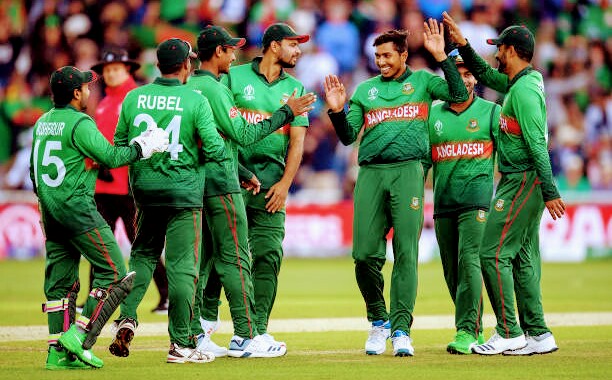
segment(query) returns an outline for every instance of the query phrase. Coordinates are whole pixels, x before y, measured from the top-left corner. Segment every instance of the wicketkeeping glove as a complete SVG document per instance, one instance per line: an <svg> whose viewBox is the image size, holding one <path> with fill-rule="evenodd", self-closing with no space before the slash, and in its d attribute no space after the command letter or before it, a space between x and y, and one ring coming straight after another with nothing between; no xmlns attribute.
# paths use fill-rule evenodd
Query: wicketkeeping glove
<svg viewBox="0 0 612 380"><path fill-rule="evenodd" d="M169 145L169 134L164 130L160 128L152 128L145 131L138 136L132 139L131 143L136 143L140 146L142 154L142 159L147 159L151 157L154 153L160 153L166 151Z"/></svg>

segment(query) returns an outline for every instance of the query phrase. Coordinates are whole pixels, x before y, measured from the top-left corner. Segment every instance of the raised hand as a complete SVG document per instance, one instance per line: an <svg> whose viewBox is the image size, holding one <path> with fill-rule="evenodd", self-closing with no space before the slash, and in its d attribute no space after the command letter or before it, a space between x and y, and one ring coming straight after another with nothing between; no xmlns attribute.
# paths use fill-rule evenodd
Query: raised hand
<svg viewBox="0 0 612 380"><path fill-rule="evenodd" d="M447 12L443 12L443 24L447 27L448 33L452 43L453 42L460 46L465 46L467 43L467 41L462 34L458 26L453 19Z"/></svg>
<svg viewBox="0 0 612 380"><path fill-rule="evenodd" d="M317 99L316 95L313 93L308 93L302 96L297 98L295 96L298 91L294 89L293 93L287 100L286 104L290 107L292 111L294 116L297 116L306 113L314 108L312 105Z"/></svg>
<svg viewBox="0 0 612 380"><path fill-rule="evenodd" d="M444 37L444 27L442 23L438 23L437 20L430 18L428 22L424 22L424 30L423 34L424 40L424 46L432 55L439 63L444 60L448 57L444 51L445 46Z"/></svg>
<svg viewBox="0 0 612 380"><path fill-rule="evenodd" d="M340 81L336 75L329 75L325 77L324 89L327 103L332 112L336 113L341 111L344 107L346 100L346 93L344 85Z"/></svg>

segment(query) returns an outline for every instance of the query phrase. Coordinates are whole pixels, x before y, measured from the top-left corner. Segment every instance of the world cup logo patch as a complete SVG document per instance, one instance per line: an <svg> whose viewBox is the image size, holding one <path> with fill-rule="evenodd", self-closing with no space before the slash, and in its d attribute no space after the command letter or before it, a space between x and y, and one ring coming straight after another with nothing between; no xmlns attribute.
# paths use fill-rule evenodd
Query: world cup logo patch
<svg viewBox="0 0 612 380"><path fill-rule="evenodd" d="M443 131L443 123L438 119L436 121L434 125L435 132L438 136L442 136L441 135Z"/></svg>
<svg viewBox="0 0 612 380"><path fill-rule="evenodd" d="M479 129L478 121L475 119L470 119L466 129L469 132L473 132L471 133L478 131Z"/></svg>
<svg viewBox="0 0 612 380"><path fill-rule="evenodd" d="M372 87L368 92L368 99L371 100L375 100L377 97L379 92L377 88L376 87Z"/></svg>
<svg viewBox="0 0 612 380"><path fill-rule="evenodd" d="M412 84L410 83L405 83L402 88L402 92L407 95L408 95L412 94L415 90Z"/></svg>
<svg viewBox="0 0 612 380"><path fill-rule="evenodd" d="M237 117L240 113L238 109L236 107L232 107L229 111L229 117L233 119L233 118Z"/></svg>
<svg viewBox="0 0 612 380"><path fill-rule="evenodd" d="M250 84L243 89L243 95L245 100L253 100L254 98L254 94L255 90L253 86Z"/></svg>
<svg viewBox="0 0 612 380"><path fill-rule="evenodd" d="M486 212L483 210L478 210L477 217L476 215L476 220L481 223L486 221Z"/></svg>
<svg viewBox="0 0 612 380"><path fill-rule="evenodd" d="M494 209L495 207L495 210L500 212L503 211L504 207L504 200L502 199L498 199L495 204Z"/></svg>
<svg viewBox="0 0 612 380"><path fill-rule="evenodd" d="M412 198L410 206L412 209L417 210L420 208L420 202L418 197L412 197Z"/></svg>

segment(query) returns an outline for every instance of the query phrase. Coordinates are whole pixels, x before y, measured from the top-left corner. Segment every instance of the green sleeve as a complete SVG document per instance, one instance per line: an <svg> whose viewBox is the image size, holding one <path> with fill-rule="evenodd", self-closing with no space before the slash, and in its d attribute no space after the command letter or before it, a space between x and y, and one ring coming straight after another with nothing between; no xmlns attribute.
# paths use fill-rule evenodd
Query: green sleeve
<svg viewBox="0 0 612 380"><path fill-rule="evenodd" d="M219 129L224 136L231 139L241 146L248 146L262 139L293 120L293 113L288 105L284 105L274 112L271 117L263 120L255 124L250 124L240 113L237 108L230 90L226 87L222 86L225 91L220 94L207 98L215 114Z"/></svg>
<svg viewBox="0 0 612 380"><path fill-rule="evenodd" d="M245 167L239 162L238 163L238 172L239 180L242 181L247 181L253 178L254 174Z"/></svg>
<svg viewBox="0 0 612 380"><path fill-rule="evenodd" d="M194 110L194 116L198 133L202 141L202 150L206 161L214 161L221 162L228 159L223 139L217 130L212 111L208 101L205 97L201 97L201 102Z"/></svg>
<svg viewBox="0 0 612 380"><path fill-rule="evenodd" d="M348 114L343 110L337 113L334 113L328 110L328 114L333 125L337 135L342 143L347 146L355 142L359 134L359 132L363 124L363 108L355 98L355 94L349 101L349 110Z"/></svg>
<svg viewBox="0 0 612 380"><path fill-rule="evenodd" d="M132 163L139 159L141 155L139 149L135 146L114 146L109 143L104 136L100 133L92 119L85 118L74 126L72 138L74 144L81 153L87 157L91 158L98 163L110 168L114 168Z"/></svg>
<svg viewBox="0 0 612 380"><path fill-rule="evenodd" d="M496 151L498 143L499 134L500 126L499 128L501 113L501 106L498 104L494 104L493 109L491 113L491 138L493 142L494 146L494 152Z"/></svg>
<svg viewBox="0 0 612 380"><path fill-rule="evenodd" d="M544 108L541 95L536 92L534 88L526 87L521 89L520 94L520 102L515 100L510 104L529 104L529 107L516 107L513 111L515 114L518 122L522 127L522 132L527 146L533 161L538 177L541 182L541 188L544 201L560 198L557 188L554 183L548 150L546 131L546 114L542 111ZM518 96L519 92L513 92L512 96Z"/></svg>
<svg viewBox="0 0 612 380"><path fill-rule="evenodd" d="M480 83L501 93L507 93L509 80L507 75L500 72L494 69L473 50L469 43L464 46L458 48L459 52L469 70Z"/></svg>
<svg viewBox="0 0 612 380"><path fill-rule="evenodd" d="M444 61L440 62L440 66L444 72L446 80L436 75L432 76L427 85L429 94L435 99L439 99L453 103L458 103L466 101L468 99L469 95L455 64L448 56Z"/></svg>
<svg viewBox="0 0 612 380"><path fill-rule="evenodd" d="M114 135L114 146L128 146L128 136L129 126L126 121L125 116L124 107L126 103L124 99L118 121Z"/></svg>

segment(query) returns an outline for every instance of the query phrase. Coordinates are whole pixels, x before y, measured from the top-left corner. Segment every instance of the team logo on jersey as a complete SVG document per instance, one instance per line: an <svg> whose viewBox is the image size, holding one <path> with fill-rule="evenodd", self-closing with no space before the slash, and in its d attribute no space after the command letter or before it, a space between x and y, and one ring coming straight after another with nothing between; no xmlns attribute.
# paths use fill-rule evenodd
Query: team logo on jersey
<svg viewBox="0 0 612 380"><path fill-rule="evenodd" d="M412 94L415 90L411 83L406 83L403 85L402 92L407 95L408 95Z"/></svg>
<svg viewBox="0 0 612 380"><path fill-rule="evenodd" d="M478 123L479 122L475 119L470 119L468 124L466 128L467 131L472 133L477 131L480 129Z"/></svg>
<svg viewBox="0 0 612 380"><path fill-rule="evenodd" d="M440 137L443 132L443 123L439 119L435 122L434 126L435 132Z"/></svg>
<svg viewBox="0 0 612 380"><path fill-rule="evenodd" d="M240 112L237 107L233 106L229 111L229 117L233 119L233 118L237 117L240 113Z"/></svg>
<svg viewBox="0 0 612 380"><path fill-rule="evenodd" d="M244 86L243 93L244 99L249 101L254 99L254 95L255 91L254 87L250 84L245 87Z"/></svg>
<svg viewBox="0 0 612 380"><path fill-rule="evenodd" d="M291 96L285 93L284 92L280 100L280 104L282 105L286 104L288 100L290 97Z"/></svg>
<svg viewBox="0 0 612 380"><path fill-rule="evenodd" d="M486 222L486 212L483 210L478 210L477 217L476 215L476 220L479 222Z"/></svg>
<svg viewBox="0 0 612 380"><path fill-rule="evenodd" d="M494 210L501 211L499 212L503 211L504 207L504 200L502 199L498 199L495 204L494 208L496 209Z"/></svg>
<svg viewBox="0 0 612 380"><path fill-rule="evenodd" d="M420 208L420 202L418 197L412 197L412 198L410 206L412 209L417 210Z"/></svg>
<svg viewBox="0 0 612 380"><path fill-rule="evenodd" d="M375 100L377 97L379 92L377 88L376 87L372 87L368 92L368 99L371 100Z"/></svg>

